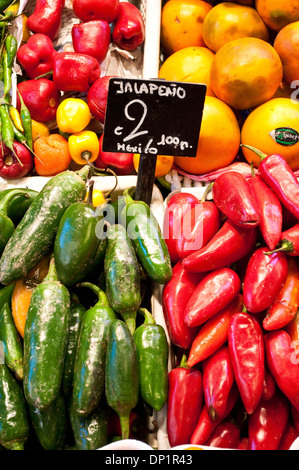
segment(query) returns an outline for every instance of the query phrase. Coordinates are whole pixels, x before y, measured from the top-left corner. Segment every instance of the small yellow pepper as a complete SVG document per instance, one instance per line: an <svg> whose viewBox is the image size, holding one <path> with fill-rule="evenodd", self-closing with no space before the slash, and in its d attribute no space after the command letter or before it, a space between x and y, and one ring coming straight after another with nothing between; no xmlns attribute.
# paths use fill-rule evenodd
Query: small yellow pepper
<svg viewBox="0 0 299 470"><path fill-rule="evenodd" d="M21 15L23 28L22 35L22 44L27 42L31 34L31 33L28 27L27 26L27 21L28 17L26 15L22 14Z"/></svg>
<svg viewBox="0 0 299 470"><path fill-rule="evenodd" d="M57 109L56 116L57 125L61 132L65 132L71 134L81 132L89 124L91 117L89 108L86 102L79 98L67 98L60 103Z"/></svg>
<svg viewBox="0 0 299 470"><path fill-rule="evenodd" d="M7 8L5 9L5 13L10 12L11 12L15 15L17 15L19 9L20 3L21 2L17 1L15 2Z"/></svg>
<svg viewBox="0 0 299 470"><path fill-rule="evenodd" d="M24 132L24 128L23 127L22 122L19 111L13 106L10 106L9 109L10 116L14 124L19 131Z"/></svg>
<svg viewBox="0 0 299 470"><path fill-rule="evenodd" d="M37 139L39 137L46 137L50 135L50 133L49 129L46 124L42 122L36 121L32 119L32 137L33 141Z"/></svg>
<svg viewBox="0 0 299 470"><path fill-rule="evenodd" d="M94 207L97 207L105 203L106 199L104 195L101 190L94 189L92 193L92 203ZM89 191L87 191L87 194L85 200L86 202L88 199L88 195Z"/></svg>
<svg viewBox="0 0 299 470"><path fill-rule="evenodd" d="M71 157L77 164L82 165L94 162L97 158L99 154L99 139L96 133L93 131L86 130L70 135L68 141L69 149Z"/></svg>

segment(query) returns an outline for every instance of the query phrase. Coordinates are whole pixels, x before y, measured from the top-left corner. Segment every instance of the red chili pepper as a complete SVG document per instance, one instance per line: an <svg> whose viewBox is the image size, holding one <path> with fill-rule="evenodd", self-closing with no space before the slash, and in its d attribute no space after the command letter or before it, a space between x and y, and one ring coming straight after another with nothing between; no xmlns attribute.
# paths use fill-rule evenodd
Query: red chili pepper
<svg viewBox="0 0 299 470"><path fill-rule="evenodd" d="M280 242L280 246L276 249L272 251L274 252L284 252L288 254L289 256L293 256L295 257L299 256L299 223L296 223L296 224L289 228L285 230L281 233Z"/></svg>
<svg viewBox="0 0 299 470"><path fill-rule="evenodd" d="M95 20L76 24L74 24L71 31L73 47L76 52L89 55L96 58L100 63L105 59L109 48L110 40L110 33L111 35L110 27L108 22L104 20Z"/></svg>
<svg viewBox="0 0 299 470"><path fill-rule="evenodd" d="M183 220L187 212L200 203L199 199L192 194L188 193L178 192L173 195L169 200L166 206L163 223L163 234L171 259L172 263L176 263L181 259L177 251L177 241L181 235L182 220Z"/></svg>
<svg viewBox="0 0 299 470"><path fill-rule="evenodd" d="M294 318L291 321L291 322L286 325L285 329L290 336L291 340L295 344L299 345L299 311L297 311Z"/></svg>
<svg viewBox="0 0 299 470"><path fill-rule="evenodd" d="M73 0L73 10L75 14L81 21L85 22L93 20L104 19L110 23L115 20L119 10L119 0Z"/></svg>
<svg viewBox="0 0 299 470"><path fill-rule="evenodd" d="M291 413L292 421L297 432L299 433L299 412L292 404L291 407Z"/></svg>
<svg viewBox="0 0 299 470"><path fill-rule="evenodd" d="M186 367L186 356L183 356L180 366L171 370L169 374L169 387L167 413L167 430L169 442L172 448L173 446L189 443L190 439L199 417L202 409L203 401L202 376L201 372L196 369Z"/></svg>
<svg viewBox="0 0 299 470"><path fill-rule="evenodd" d="M221 214L216 205L210 201L203 201L199 204L196 204L191 210L186 213L181 222L181 236L177 239L176 250L180 258L182 259L191 254L197 251L207 244L207 242L219 231L221 220Z"/></svg>
<svg viewBox="0 0 299 470"><path fill-rule="evenodd" d="M215 181L212 188L213 200L217 206L228 218L232 222L237 225L246 228L251 228L257 226L260 221L260 215L258 205L252 194L249 184L242 174L234 171L220 174Z"/></svg>
<svg viewBox="0 0 299 470"><path fill-rule="evenodd" d="M263 400L267 400L271 399L274 395L276 390L276 384L272 376L265 366L264 378L263 383L262 398Z"/></svg>
<svg viewBox="0 0 299 470"><path fill-rule="evenodd" d="M260 156L261 160L258 170L259 175L274 192L282 204L299 220L299 183L295 175L288 162L280 155L275 154L271 155L267 155L251 146L245 145L243 143L243 146L250 149Z"/></svg>
<svg viewBox="0 0 299 470"><path fill-rule="evenodd" d="M297 431L290 421L287 425L286 429L281 439L278 450L289 450L294 441L299 435L298 431Z"/></svg>
<svg viewBox="0 0 299 470"><path fill-rule="evenodd" d="M282 222L283 218L282 213L282 207L280 201L268 185L262 180L260 176L256 175L247 180L255 200L256 200L260 216L260 222L259 227L266 245L272 250L276 247L280 240L282 229Z"/></svg>
<svg viewBox="0 0 299 470"><path fill-rule="evenodd" d="M184 311L190 296L204 275L199 274L194 274L189 272L183 268L180 260L173 268L173 274L171 279L164 285L162 293L162 307L165 321L171 342L175 345L183 349L188 349L191 345L194 338L197 333L197 328L189 328L184 321Z"/></svg>
<svg viewBox="0 0 299 470"><path fill-rule="evenodd" d="M289 417L289 405L285 396L277 390L274 396L269 400L261 400L253 414L250 415L248 421L249 450L277 450L283 435L286 429Z"/></svg>
<svg viewBox="0 0 299 470"><path fill-rule="evenodd" d="M228 220L226 220L220 229L208 243L202 248L196 252L186 257L183 261L183 267L193 272L204 272L225 267L243 258L246 254L250 252L255 245L257 237L257 233L255 228L247 229L237 226Z"/></svg>
<svg viewBox="0 0 299 470"><path fill-rule="evenodd" d="M24 101L30 112L31 118L37 121L44 122L50 121L56 118L56 111L60 101L60 92L51 80L44 78L34 79L22 81L18 85L18 89ZM21 102L17 93L17 107L20 111Z"/></svg>
<svg viewBox="0 0 299 470"><path fill-rule="evenodd" d="M286 396L294 407L299 411L299 362L297 344L293 345L290 337L286 331L282 330L277 330L266 334L264 337L266 356L266 364L276 383L281 390Z"/></svg>
<svg viewBox="0 0 299 470"><path fill-rule="evenodd" d="M101 71L99 63L95 58L88 55L74 52L60 52L55 55L53 62L53 82L58 89L64 92L70 91L87 92L95 81L100 77Z"/></svg>
<svg viewBox="0 0 299 470"><path fill-rule="evenodd" d="M112 38L114 43L120 48L128 51L132 51L143 44L145 37L145 27L143 19L140 11L134 4L127 2L121 2L119 5L119 9L118 14L116 18L114 28L112 34Z"/></svg>
<svg viewBox="0 0 299 470"><path fill-rule="evenodd" d="M113 169L118 175L127 175L131 174L134 168L133 161L133 153L122 153L104 152L102 149L103 137L102 133L99 139L99 153L97 158L94 162L94 165L98 168L105 169L109 167Z"/></svg>
<svg viewBox="0 0 299 470"><path fill-rule="evenodd" d="M221 422L215 429L205 444L207 446L221 448L233 449L237 449L240 443L240 431L237 426L230 422Z"/></svg>
<svg viewBox="0 0 299 470"><path fill-rule="evenodd" d="M58 52L54 49L52 40L48 36L44 34L36 33L31 36L25 44L21 45L17 52L17 58L19 62L24 69L28 76L32 79L45 74L52 71L53 67L53 57Z"/></svg>
<svg viewBox="0 0 299 470"><path fill-rule="evenodd" d="M266 316L263 321L263 328L266 330L273 330L285 327L295 316L299 306L299 270L297 262L294 258L287 258L288 268L288 273L285 282L274 301L267 310Z"/></svg>
<svg viewBox="0 0 299 470"><path fill-rule="evenodd" d="M207 359L203 361L202 367L203 379L203 389L205 401L205 405L207 408L209 414L213 420L217 420L219 416L223 415L227 406L227 402L234 380L234 375L229 352L227 346L223 346Z"/></svg>
<svg viewBox="0 0 299 470"><path fill-rule="evenodd" d="M286 255L283 253L264 254L268 251L266 247L260 247L254 251L248 263L245 276L243 288L243 294L244 304L247 310L252 313L257 313L267 309L274 301L285 281L287 276L288 267Z"/></svg>
<svg viewBox="0 0 299 470"><path fill-rule="evenodd" d="M191 367L210 356L228 341L228 331L230 319L234 314L241 311L243 306L243 299L241 294L238 294L234 300L229 305L209 319L205 324L203 324L193 341L190 350L188 358L187 365Z"/></svg>
<svg viewBox="0 0 299 470"><path fill-rule="evenodd" d="M34 33L40 33L44 34L48 36L53 40L57 37L60 27L61 23L61 17L63 9L65 4L65 0L36 0L35 9L33 13L29 16L26 23L27 28Z"/></svg>
<svg viewBox="0 0 299 470"><path fill-rule="evenodd" d="M231 268L222 268L208 273L199 283L190 297L184 312L184 321L189 326L197 326L202 324L231 303L241 290L241 283L237 274Z"/></svg>
<svg viewBox="0 0 299 470"><path fill-rule="evenodd" d="M244 312L234 314L230 321L228 336L228 346L236 383L238 387L243 404L248 414L252 414L261 398L263 389L264 371L264 349L263 332L257 320L251 315Z"/></svg>
<svg viewBox="0 0 299 470"><path fill-rule="evenodd" d="M194 444L203 445L208 440L212 433L219 424L230 414L234 407L239 397L239 393L237 388L234 384L229 395L225 412L216 421L211 418L205 405L203 407L196 425L190 439L190 443Z"/></svg>

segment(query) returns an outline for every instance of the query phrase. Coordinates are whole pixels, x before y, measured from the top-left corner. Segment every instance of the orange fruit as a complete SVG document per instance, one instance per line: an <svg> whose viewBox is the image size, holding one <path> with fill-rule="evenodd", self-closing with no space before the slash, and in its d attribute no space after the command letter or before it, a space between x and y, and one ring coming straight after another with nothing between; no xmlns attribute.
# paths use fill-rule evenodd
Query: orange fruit
<svg viewBox="0 0 299 470"><path fill-rule="evenodd" d="M214 95L213 91L210 84L210 70L214 57L214 53L206 47L198 46L184 48L178 51L169 56L162 65L159 72L159 78L163 78L166 80L170 81L202 83L207 85L207 95Z"/></svg>
<svg viewBox="0 0 299 470"><path fill-rule="evenodd" d="M161 20L161 45L163 50L169 55L183 48L191 46L204 46L205 44L202 38L202 24L205 17L212 7L209 3L199 0L170 0L162 7Z"/></svg>
<svg viewBox="0 0 299 470"><path fill-rule="evenodd" d="M278 31L285 26L290 23L299 20L299 0L256 0L255 7L261 17L267 26L274 31Z"/></svg>
<svg viewBox="0 0 299 470"><path fill-rule="evenodd" d="M204 106L200 134L198 143L197 154L195 158L189 157L175 157L175 164L182 169L192 174L202 174L210 172L229 165L234 159L239 151L240 139L240 128L236 117L232 109L222 101L215 97L206 96Z"/></svg>
<svg viewBox="0 0 299 470"><path fill-rule="evenodd" d="M204 41L208 48L215 52L220 49L223 45L235 39L243 37L256 37L268 41L269 37L269 32L267 27L255 9L249 6L236 4L231 2L225 2L217 5L207 14L204 20L202 28L202 33Z"/></svg>
<svg viewBox="0 0 299 470"><path fill-rule="evenodd" d="M283 72L285 80L290 83L298 79L299 77L299 21L295 21L287 25L281 29L278 33L276 37L273 45L275 49L279 55L282 62L283 68Z"/></svg>
<svg viewBox="0 0 299 470"><path fill-rule="evenodd" d="M166 175L172 168L174 160L174 156L158 155L157 156L155 171L155 177L158 178ZM138 173L140 157L140 154L134 154L133 158L133 162L136 173Z"/></svg>
<svg viewBox="0 0 299 470"><path fill-rule="evenodd" d="M299 169L299 106L297 102L289 98L274 98L254 109L248 116L244 122L241 131L241 143L253 146L258 149L267 154L280 154L287 160L293 170ZM242 147L242 151L244 156L249 163L253 162L254 166L258 167L260 160L258 156L250 150ZM293 135L294 141L286 145L281 142L281 138L290 134Z"/></svg>
<svg viewBox="0 0 299 470"><path fill-rule="evenodd" d="M211 67L210 76L210 82L216 96L233 108L240 109L245 109L257 106L270 99L271 99L282 81L283 73L282 63L275 49L269 43L258 38L249 37L247 38L242 38L231 41L220 48L216 53Z"/></svg>

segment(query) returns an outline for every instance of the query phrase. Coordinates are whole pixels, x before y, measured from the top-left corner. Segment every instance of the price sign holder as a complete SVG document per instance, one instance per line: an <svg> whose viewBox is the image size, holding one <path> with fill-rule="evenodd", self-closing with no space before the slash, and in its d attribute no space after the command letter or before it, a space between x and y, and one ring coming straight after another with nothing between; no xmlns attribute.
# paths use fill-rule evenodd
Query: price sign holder
<svg viewBox="0 0 299 470"><path fill-rule="evenodd" d="M140 154L140 159L135 196L136 200L141 200L150 204L155 176L155 171L157 155L165 155L185 157L192 157L196 156L206 90L206 85L183 82L172 82L158 79L150 80L113 77L109 81L105 122L103 136L103 151L118 153L135 153Z"/></svg>

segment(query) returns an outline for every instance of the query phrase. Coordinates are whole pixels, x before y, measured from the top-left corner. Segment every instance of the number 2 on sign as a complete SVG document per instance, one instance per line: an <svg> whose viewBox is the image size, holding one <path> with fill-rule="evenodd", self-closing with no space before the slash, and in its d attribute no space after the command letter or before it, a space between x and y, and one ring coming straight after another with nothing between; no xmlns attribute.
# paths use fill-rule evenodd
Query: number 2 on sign
<svg viewBox="0 0 299 470"><path fill-rule="evenodd" d="M136 117L131 115L130 112L130 107L136 103L140 104L143 109L143 112L141 117L136 127L125 137L123 139L124 142L128 141L141 135L148 134L148 130L140 131L138 132L144 121L147 114L147 107L145 103L141 100L137 99L134 99L127 104L124 110L125 117L129 120L131 121L135 121Z"/></svg>

